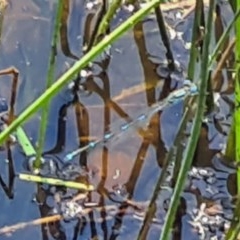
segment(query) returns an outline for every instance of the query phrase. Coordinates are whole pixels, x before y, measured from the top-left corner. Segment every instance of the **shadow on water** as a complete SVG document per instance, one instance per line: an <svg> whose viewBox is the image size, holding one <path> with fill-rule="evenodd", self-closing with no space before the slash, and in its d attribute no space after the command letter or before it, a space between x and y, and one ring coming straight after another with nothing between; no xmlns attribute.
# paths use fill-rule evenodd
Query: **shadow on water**
<svg viewBox="0 0 240 240"><path fill-rule="evenodd" d="M87 71L87 77L76 76L73 89L66 88L52 101L45 146L44 156L53 160L56 165L58 176L64 176L72 180L89 182L95 186L96 190L87 196L86 203L93 203L102 208L93 210L73 221L57 221L53 223L45 223L38 227L31 227L17 231L11 235L11 239L23 239L27 238L42 239L136 239L142 226L144 215L162 167L165 156L173 142L182 115L183 103L178 104L154 115L146 128L134 129L127 134L123 134L114 142L110 142L93 150L83 152L71 161L75 171L66 172L69 165L63 164L63 158L67 152L79 147L87 146L91 140L100 139L105 133L118 131L121 124L131 122L141 113L148 114L151 105L165 98L173 90L179 87L184 76L188 56L185 47L181 52L179 39L173 39L170 45L178 46L173 52L173 56L181 56L180 67L170 71L164 61L166 57L164 42L159 37L155 21L151 19L136 25L134 29L112 46L111 53L100 56ZM4 21L0 50L1 54L0 67L4 68L13 65L20 70L20 83L16 106L18 114L44 90L51 35L56 4L55 1L33 1L20 0L11 3L8 7ZM68 199L78 193L73 190L23 182L14 178L15 172L27 171L23 163L25 158L17 145L0 152L1 159L8 159L0 162L1 173L0 182L2 187L0 227L51 215L55 211L60 210L55 195L60 193L62 200ZM64 13L62 19L60 46L57 50L57 75L61 74L81 56L83 47L90 40L88 31L93 28L96 10L86 10L82 0L64 1ZM211 160L219 148L222 138L215 129L216 121L220 120L215 118L215 122L204 125L195 158L195 167L213 167ZM198 239L196 234L189 225L189 208L196 208L201 204L203 192L191 191L182 196L180 212L174 226L174 239L186 239L187 234L192 239ZM146 223L143 239L158 239L159 234L172 191L164 191L155 203L152 215L152 224ZM27 133L35 145L37 139L40 115L36 115L24 126ZM1 84L0 93L2 97L8 98L7 91L11 85L7 83ZM211 139L218 138L218 147L209 148L209 134ZM114 210L110 211L108 207L112 205ZM6 235L0 239L9 239Z"/></svg>

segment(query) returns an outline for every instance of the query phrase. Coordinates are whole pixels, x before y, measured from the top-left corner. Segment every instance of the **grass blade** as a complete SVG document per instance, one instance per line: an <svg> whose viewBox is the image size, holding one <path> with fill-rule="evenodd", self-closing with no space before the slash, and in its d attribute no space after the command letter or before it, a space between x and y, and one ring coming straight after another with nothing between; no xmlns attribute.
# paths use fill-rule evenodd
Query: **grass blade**
<svg viewBox="0 0 240 240"><path fill-rule="evenodd" d="M203 49L203 55L202 59L204 59L201 64L201 69L200 78L201 80L199 90L199 96L197 102L196 116L195 116L188 144L187 143L186 151L183 157L182 161L182 165L180 169L175 188L174 189L170 203L169 209L167 213L162 232L159 240L165 240L169 239L169 235L171 231L172 226L179 203L180 197L184 187L186 177L190 168L197 144L199 136L202 123L202 119L205 111L206 93L208 84L208 64L209 46L212 30L211 32L212 27L213 15L215 2L214 0L210 0L208 17L206 33L204 40Z"/></svg>
<svg viewBox="0 0 240 240"><path fill-rule="evenodd" d="M59 37L60 26L63 7L63 0L59 0L55 19L54 30L52 38L51 49L49 60L47 78L46 88L50 87L54 79L55 63L56 58L57 44ZM42 110L42 114L39 131L39 136L37 150L36 159L34 162L34 167L39 168L40 168L42 162L41 161L41 156L45 140L45 137L49 112L49 101L45 101L45 102L44 106Z"/></svg>
<svg viewBox="0 0 240 240"><path fill-rule="evenodd" d="M37 155L36 154L36 152L34 148L26 134L22 127L18 127L16 131L16 137L17 135L18 142L21 146L23 150L24 154L28 157Z"/></svg>
<svg viewBox="0 0 240 240"><path fill-rule="evenodd" d="M18 174L19 179L27 181L43 183L58 186L64 186L70 188L79 189L87 191L93 191L94 189L95 188L91 185L87 185L82 183L77 182L67 181L60 179L54 178L50 178L34 175L20 173L19 176Z"/></svg>
<svg viewBox="0 0 240 240"><path fill-rule="evenodd" d="M18 116L18 118L13 121L5 130L1 132L0 137L0 144L4 142L8 136L10 134L20 125L32 116L41 107L42 107L53 97L71 80L72 80L77 73L86 66L97 56L103 52L105 48L111 44L119 38L146 15L155 7L159 4L161 0L154 0L144 5L146 6L138 11L126 21L122 24L95 46L86 54L78 61L66 72L50 87L37 99Z"/></svg>

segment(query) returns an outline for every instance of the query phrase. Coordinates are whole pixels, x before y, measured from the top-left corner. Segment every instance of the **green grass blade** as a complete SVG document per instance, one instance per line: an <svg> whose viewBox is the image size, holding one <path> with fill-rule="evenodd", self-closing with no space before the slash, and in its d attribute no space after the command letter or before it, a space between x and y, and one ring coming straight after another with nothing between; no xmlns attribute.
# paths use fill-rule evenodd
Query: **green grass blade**
<svg viewBox="0 0 240 240"><path fill-rule="evenodd" d="M49 184L49 185L62 186L70 188L78 189L88 191L93 191L94 189L95 188L91 185L87 185L82 183L77 182L67 181L55 178L49 178L36 175L24 174L20 173L18 176L20 180L35 182Z"/></svg>
<svg viewBox="0 0 240 240"><path fill-rule="evenodd" d="M4 142L8 136L10 134L20 125L27 120L46 103L59 92L60 92L63 87L71 80L72 80L77 73L86 66L97 56L103 52L106 47L107 47L119 38L146 15L157 5L160 3L160 0L153 0L145 5L145 7L139 10L126 21L123 23L94 47L78 61L66 72L50 87L37 99L18 116L18 118L13 121L5 130L1 132L0 137L0 144Z"/></svg>
<svg viewBox="0 0 240 240"><path fill-rule="evenodd" d="M233 217L231 223L231 225L226 235L226 240L235 240L240 238L236 237L239 235L240 229L240 220L239 222L240 216L240 198L238 198L237 203L235 208Z"/></svg>
<svg viewBox="0 0 240 240"><path fill-rule="evenodd" d="M163 227L160 239L163 240L168 240L169 236L175 216L178 207L181 194L184 188L185 181L190 168L197 144L199 137L200 131L202 124L202 119L204 115L205 110L206 94L208 83L208 67L209 45L212 31L212 27L214 7L214 0L210 0L208 17L207 24L206 34L204 39L203 50L203 55L202 59L204 59L201 64L201 69L200 78L201 80L199 90L199 96L197 102L197 106L196 115L194 119L192 129L190 134L189 141L187 145L185 154L183 156L182 163L177 180L176 185L173 192L169 207Z"/></svg>
<svg viewBox="0 0 240 240"><path fill-rule="evenodd" d="M235 53L236 64L235 69L236 73L235 86L235 106L234 117L235 137L235 160L239 165L240 161L240 110L239 106L240 102L240 18L238 18L235 25L236 31L236 48ZM237 179L238 195L240 192L240 169L238 169L237 174ZM240 0L236 0L237 7L237 11L239 11L240 9Z"/></svg>
<svg viewBox="0 0 240 240"><path fill-rule="evenodd" d="M59 38L60 26L64 0L59 0L55 19L54 30L52 38L51 49L49 60L48 68L47 81L46 88L50 87L54 79L54 75L56 59L57 43ZM49 103L50 102L46 101L42 111L41 121L39 131L39 137L38 142L36 159L34 163L35 168L40 168L42 162L41 161L41 155L43 150L45 139L45 137L49 112Z"/></svg>
<svg viewBox="0 0 240 240"><path fill-rule="evenodd" d="M16 135L18 140L18 142L22 148L25 155L28 157L35 155L36 155L36 152L34 148L26 134L22 127L18 127L16 131Z"/></svg>
<svg viewBox="0 0 240 240"><path fill-rule="evenodd" d="M113 18L117 11L121 6L121 4L122 0L113 0L111 4L103 18L100 23L96 36L94 43L94 46L97 43L100 37L105 35L107 31L107 30L110 26L110 22Z"/></svg>
<svg viewBox="0 0 240 240"><path fill-rule="evenodd" d="M236 35L235 56L235 73L236 71L235 80L234 92L235 96L235 108L233 116L233 119L229 135L228 136L228 140L226 149L225 154L226 158L230 161L235 161L238 165L240 161L240 110L239 106L240 100L240 62L239 64L240 58L240 20L239 16L236 20L235 25ZM238 170L237 173L237 185L238 193L240 193L240 170ZM236 1L237 13L239 13L240 9L240 0Z"/></svg>
<svg viewBox="0 0 240 240"><path fill-rule="evenodd" d="M235 141L235 160L238 166L240 162L240 110L239 106L240 100L240 65L238 61L240 61L240 54L237 59L236 75L235 86L235 106L238 106L235 108L234 115ZM238 167L237 174L237 179L238 195L240 192L240 170ZM240 48L237 51L239 55L240 53ZM240 44L240 39L239 37L238 41ZM238 47L240 47L240 46L238 43ZM239 23L240 25L240 22Z"/></svg>
<svg viewBox="0 0 240 240"><path fill-rule="evenodd" d="M155 212L155 206L157 199L160 195L162 193L163 187L166 181L166 179L169 173L168 172L169 167L176 159L176 152L178 145L181 145L185 135L186 126L189 121L191 117L191 112L190 110L186 108L183 115L180 123L179 124L179 129L175 138L174 141L173 145L168 153L164 159L162 168L161 173L157 181L157 183L153 192L153 195L151 199L143 221L143 223L138 235L138 240L145 240L146 238L147 232L149 228L149 224L152 220L154 216Z"/></svg>
<svg viewBox="0 0 240 240"><path fill-rule="evenodd" d="M197 58L197 53L198 55L199 51L197 48L196 43L199 36L198 35L199 28L201 24L202 5L203 4L202 0L198 0L197 2L196 0L195 14L194 19L192 36L191 45L189 62L188 67L188 75L187 73L188 79L193 80L194 78L195 66Z"/></svg>
<svg viewBox="0 0 240 240"><path fill-rule="evenodd" d="M160 37L163 43L165 48L166 48L166 56L168 63L168 67L170 71L173 71L175 69L174 58L171 48L171 46L167 31L165 24L164 19L160 6L159 6L155 8L155 13L158 26L159 31L160 33Z"/></svg>

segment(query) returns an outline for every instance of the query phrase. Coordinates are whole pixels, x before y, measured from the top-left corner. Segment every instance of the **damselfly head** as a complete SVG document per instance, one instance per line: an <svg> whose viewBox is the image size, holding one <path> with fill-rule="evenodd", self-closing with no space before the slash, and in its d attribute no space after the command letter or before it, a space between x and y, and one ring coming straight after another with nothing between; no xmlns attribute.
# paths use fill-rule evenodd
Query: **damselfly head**
<svg viewBox="0 0 240 240"><path fill-rule="evenodd" d="M197 94L198 92L198 90L196 84L191 81L192 80L186 79L185 79L183 83L183 86L189 89L190 94L193 95Z"/></svg>
<svg viewBox="0 0 240 240"><path fill-rule="evenodd" d="M186 78L183 82L183 86L185 87L189 87L193 84L191 80L187 79Z"/></svg>

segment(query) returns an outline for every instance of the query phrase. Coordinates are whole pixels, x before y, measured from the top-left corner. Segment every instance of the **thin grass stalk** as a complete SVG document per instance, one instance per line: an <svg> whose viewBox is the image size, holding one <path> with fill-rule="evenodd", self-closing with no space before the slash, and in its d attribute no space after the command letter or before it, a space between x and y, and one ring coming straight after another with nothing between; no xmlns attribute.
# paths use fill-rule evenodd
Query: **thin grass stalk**
<svg viewBox="0 0 240 240"><path fill-rule="evenodd" d="M238 18L235 25L236 31L236 48L235 52L236 52L235 56L236 62L235 71L236 69L235 89L235 105L234 118L235 138L235 160L238 165L240 161L240 107L239 109L240 101L240 18ZM237 179L238 195L240 192L240 171L238 168L237 175ZM239 11L240 9L240 0L236 0L237 7L236 5L237 9L235 10Z"/></svg>
<svg viewBox="0 0 240 240"><path fill-rule="evenodd" d="M55 65L56 61L57 44L58 42L60 29L62 12L63 8L63 4L64 0L59 0L58 3L57 7L53 34L52 38L51 49L48 66L47 80L46 85L46 89L50 87L51 86L54 79ZM43 149L45 141L45 139L47 124L49 112L49 105L50 107L49 101L46 101L43 108L42 109L42 115L40 124L39 133L38 144L36 154L36 159L34 162L34 167L36 168L40 168L41 166L41 156Z"/></svg>
<svg viewBox="0 0 240 240"><path fill-rule="evenodd" d="M57 221L64 220L63 216L59 214L54 215L35 219L31 221L23 222L22 222L9 226L7 226L0 228L0 235L7 234L9 235L18 230L28 227L33 226L46 224ZM116 214L123 214L125 213L125 209L121 210L120 208L120 211L116 205L111 205L99 206L87 204L89 206L84 207L82 210L76 217L81 219L84 216L86 216L93 212L97 212L102 213L103 211L108 213L111 215L109 216L105 216L104 219L107 220L112 220L113 216ZM103 222L102 218L98 219L94 219L95 223L98 222ZM70 200L71 201L77 201L79 196L75 196L77 197ZM91 220L92 219L88 220L91 221Z"/></svg>
<svg viewBox="0 0 240 240"><path fill-rule="evenodd" d="M61 50L62 52L65 56L75 60L79 60L79 57L73 54L71 50L69 45L68 28L68 22L70 11L70 0L65 0L63 3L63 8L61 16L60 29L60 40Z"/></svg>
<svg viewBox="0 0 240 240"><path fill-rule="evenodd" d="M212 84L212 72L209 67L208 83L207 91L208 93L206 101L206 114L210 114L214 109L214 97L213 93L214 88Z"/></svg>
<svg viewBox="0 0 240 240"><path fill-rule="evenodd" d="M175 161L176 155L176 147L182 140L182 135L185 131L188 120L190 117L190 113L189 109L186 108L182 117L181 121L179 125L179 129L175 138L174 141L173 145L165 158L163 163L163 167L161 171L161 173L157 181L154 191L144 218L143 223L138 235L138 240L143 240L145 239L147 234L147 230L152 219L154 215L155 204L157 199L161 193L164 184L168 175L168 170L170 165Z"/></svg>
<svg viewBox="0 0 240 240"><path fill-rule="evenodd" d="M193 25L192 39L191 42L192 45L190 51L190 55L188 67L188 75L187 73L188 79L192 80L194 79L195 65L197 58L198 49L196 48L196 44L198 37L198 30L200 26L201 20L202 9L203 5L203 1L201 0L196 0L195 13Z"/></svg>
<svg viewBox="0 0 240 240"><path fill-rule="evenodd" d="M189 98L185 103L185 111L187 111L187 119L186 117L182 119L183 125L184 128L180 129L179 130L178 134L177 134L174 142L174 146L176 150L175 152L174 165L173 178L172 176L173 182L173 186L175 186L178 176L179 171L181 167L185 146L183 143L183 142L187 141L188 135L187 137L186 131L187 127L187 123L189 123L193 118L193 114L195 113L194 108L188 107L190 106L194 106L194 104L196 100L196 98Z"/></svg>
<svg viewBox="0 0 240 240"><path fill-rule="evenodd" d="M160 5L155 8L155 13L158 26L160 34L161 37L164 45L166 49L166 55L168 62L168 67L172 72L175 68L174 61L174 58L171 49L170 43L167 32L165 25L164 20L160 6Z"/></svg>
<svg viewBox="0 0 240 240"><path fill-rule="evenodd" d="M93 191L95 186L91 185L78 182L69 181L56 178L52 178L44 177L36 175L33 175L21 173L19 174L18 175L19 179L26 181L28 181L38 183L43 183L56 186L63 186L69 188L77 189L87 191Z"/></svg>
<svg viewBox="0 0 240 240"><path fill-rule="evenodd" d="M233 117L231 126L228 136L226 149L224 153L224 157L230 162L234 162L235 156L235 144L236 146L235 139L236 139L235 134L235 124L234 115Z"/></svg>
<svg viewBox="0 0 240 240"><path fill-rule="evenodd" d="M117 9L121 7L122 0L113 0L111 5L109 7L106 13L103 17L100 23L96 36L94 41L94 45L96 45L100 38L106 35L107 30L110 26L110 22L113 18L117 11Z"/></svg>
<svg viewBox="0 0 240 240"><path fill-rule="evenodd" d="M199 96L197 101L197 105L196 114L194 119L189 141L186 148L186 151L183 158L182 163L177 180L176 185L173 192L169 207L163 227L161 235L159 240L165 240L169 239L169 234L171 230L173 222L175 218L176 212L178 207L181 194L184 189L184 186L187 175L192 163L192 161L195 151L199 137L202 124L202 119L204 115L205 110L206 94L208 83L208 65L209 47L212 30L212 25L214 8L215 2L214 0L210 0L208 16L206 32L203 45L203 53L201 65L200 81L201 79L199 90Z"/></svg>
<svg viewBox="0 0 240 240"><path fill-rule="evenodd" d="M233 217L231 223L231 225L226 235L226 240L233 240L240 239L236 237L239 235L240 229L240 220L239 222L240 214L240 199L239 196L237 202Z"/></svg>
<svg viewBox="0 0 240 240"><path fill-rule="evenodd" d="M232 53L233 53L236 41L236 38L233 38L228 44L228 45L222 54L220 59L219 59L218 63L213 72L212 77L212 81L214 89L215 89L218 76L219 76L219 72L223 69L224 65L229 58L230 58ZM209 66L210 68L210 65Z"/></svg>
<svg viewBox="0 0 240 240"><path fill-rule="evenodd" d="M236 12L237 6L236 0L229 0L229 2L234 12Z"/></svg>
<svg viewBox="0 0 240 240"><path fill-rule="evenodd" d="M240 100L240 62L239 64L240 58L240 19L239 16L236 20L235 25L236 36L235 51L235 73L236 71L235 80L234 92L235 96L235 107L232 124L228 138L227 145L225 153L226 158L230 161L235 161L238 165L240 161L240 110L239 106ZM238 170L237 173L237 187L238 195L240 192L240 170ZM237 0L236 4L237 10L238 13L240 10L240 0Z"/></svg>
<svg viewBox="0 0 240 240"><path fill-rule="evenodd" d="M222 51L222 48L225 42L227 37L229 36L230 32L234 26L234 22L235 24L240 15L240 9L238 9L232 20L224 32L221 36L214 49L211 55L210 54L209 65L210 68L212 64L215 60L219 52Z"/></svg>
<svg viewBox="0 0 240 240"><path fill-rule="evenodd" d="M31 117L41 107L52 98L71 80L72 80L77 73L86 66L97 56L103 52L106 47L107 47L119 38L126 32L131 28L146 15L155 7L159 4L161 0L153 0L145 5L145 7L136 12L136 13L118 27L111 33L95 46L86 54L78 61L67 71L54 83L37 99L22 112L5 130L0 133L0 144L4 142L9 135L19 126Z"/></svg>
<svg viewBox="0 0 240 240"><path fill-rule="evenodd" d="M0 235L9 234L9 235L18 230L22 229L26 227L33 226L35 226L43 224L47 224L53 222L59 221L63 219L63 217L59 214L55 215L49 216L46 217L37 219L30 221L18 223L11 226L5 226L1 228L0 229Z"/></svg>
<svg viewBox="0 0 240 240"><path fill-rule="evenodd" d="M28 137L22 127L18 127L16 131L16 135L18 140L18 142L22 148L23 152L24 152L25 156L29 157L31 156L35 156L36 154L36 152Z"/></svg>
<svg viewBox="0 0 240 240"><path fill-rule="evenodd" d="M84 53L86 53L91 50L92 46L94 45L95 41L99 28L101 22L106 12L108 4L108 0L103 0L101 5L99 9L96 13L96 17L94 17L94 26L92 31L90 30L91 35L89 39L90 40L86 42L87 44L88 45L84 46ZM85 30L86 31L88 29L85 29ZM86 27L86 23L85 26ZM86 52L85 50L86 48Z"/></svg>

